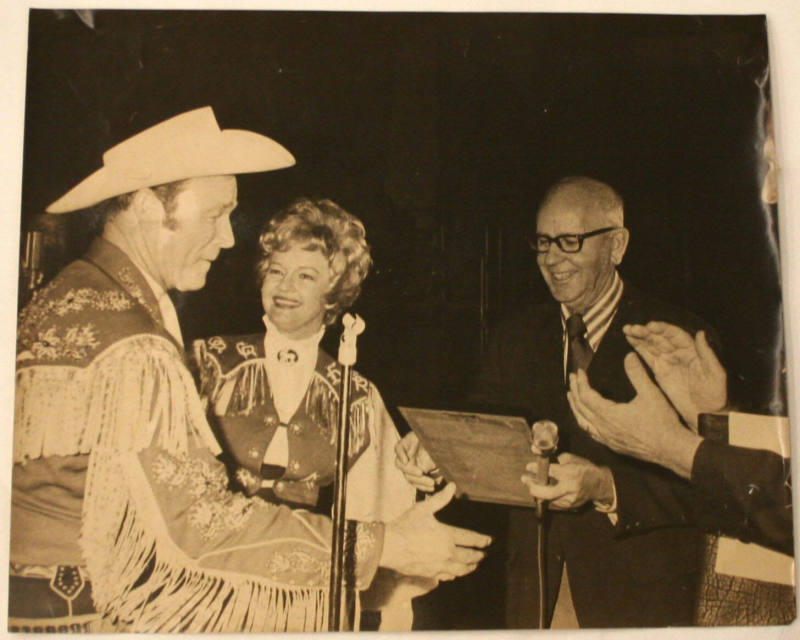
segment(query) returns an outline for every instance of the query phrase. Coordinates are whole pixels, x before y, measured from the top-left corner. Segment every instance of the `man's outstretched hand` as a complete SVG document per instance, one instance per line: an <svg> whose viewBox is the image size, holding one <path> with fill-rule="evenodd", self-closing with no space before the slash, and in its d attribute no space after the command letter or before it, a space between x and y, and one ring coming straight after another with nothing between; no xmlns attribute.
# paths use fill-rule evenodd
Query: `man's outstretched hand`
<svg viewBox="0 0 800 640"><path fill-rule="evenodd" d="M379 565L403 574L439 580L448 580L468 574L475 569L485 554L482 550L491 543L491 537L473 531L440 523L433 515L452 500L456 487L451 482L440 492L413 506L394 521L386 523L383 550Z"/></svg>

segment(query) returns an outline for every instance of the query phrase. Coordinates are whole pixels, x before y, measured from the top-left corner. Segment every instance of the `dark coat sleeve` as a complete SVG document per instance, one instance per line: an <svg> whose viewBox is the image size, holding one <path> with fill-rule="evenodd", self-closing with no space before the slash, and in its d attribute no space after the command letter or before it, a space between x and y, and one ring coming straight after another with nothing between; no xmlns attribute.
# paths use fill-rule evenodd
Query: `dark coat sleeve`
<svg viewBox="0 0 800 640"><path fill-rule="evenodd" d="M741 448L706 439L699 447L693 463L691 479L699 498L697 519L703 528L769 547L789 555L793 555L793 538L792 525L793 517L789 461L770 451Z"/></svg>

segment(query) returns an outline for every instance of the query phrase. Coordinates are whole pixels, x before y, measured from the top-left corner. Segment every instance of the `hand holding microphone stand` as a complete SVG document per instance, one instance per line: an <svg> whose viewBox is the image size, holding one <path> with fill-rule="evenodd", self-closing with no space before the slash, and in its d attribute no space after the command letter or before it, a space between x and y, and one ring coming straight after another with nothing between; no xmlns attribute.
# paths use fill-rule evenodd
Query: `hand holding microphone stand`
<svg viewBox="0 0 800 640"><path fill-rule="evenodd" d="M558 441L558 428L556 424L549 420L541 420L534 423L532 427L532 450L537 456L537 467L536 480L537 484L547 485L549 482L549 473L550 459L556 449ZM537 517L541 520L544 514L545 506L545 500L537 499L536 513Z"/></svg>

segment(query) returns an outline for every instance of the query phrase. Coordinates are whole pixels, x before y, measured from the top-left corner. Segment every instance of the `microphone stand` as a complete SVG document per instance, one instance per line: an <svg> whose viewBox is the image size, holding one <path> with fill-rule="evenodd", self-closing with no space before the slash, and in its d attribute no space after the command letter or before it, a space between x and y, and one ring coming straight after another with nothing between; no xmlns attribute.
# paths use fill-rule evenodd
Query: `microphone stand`
<svg viewBox="0 0 800 640"><path fill-rule="evenodd" d="M43 232L39 230L27 231L25 238L25 249L21 266L21 275L23 280L20 289L20 308L28 303L35 291L41 283L44 275L41 266L41 257L43 241Z"/></svg>
<svg viewBox="0 0 800 640"><path fill-rule="evenodd" d="M346 496L346 479L349 439L349 432L351 367L355 364L357 356L356 338L365 329L365 322L359 317L347 314L342 318L343 328L338 354L338 360L341 366L340 397L337 436L336 441L336 458L332 521L331 569L329 591L328 630L346 631L347 621L342 619L344 571L345 518Z"/></svg>
<svg viewBox="0 0 800 640"><path fill-rule="evenodd" d="M537 484L547 485L549 481L549 475L550 457L556 449L558 438L558 428L552 421L543 420L535 422L532 428L532 442L537 451L537 473L536 478ZM539 585L539 629L545 629L547 602L547 586L546 571L545 542L546 530L544 524L546 509L545 501L540 499L536 504L537 530L537 554Z"/></svg>

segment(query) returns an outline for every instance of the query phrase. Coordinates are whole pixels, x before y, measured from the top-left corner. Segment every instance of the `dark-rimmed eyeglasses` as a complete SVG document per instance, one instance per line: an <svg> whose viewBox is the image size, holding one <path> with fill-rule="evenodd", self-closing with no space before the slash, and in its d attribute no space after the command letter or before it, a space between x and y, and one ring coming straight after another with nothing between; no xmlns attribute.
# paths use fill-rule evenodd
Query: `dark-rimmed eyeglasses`
<svg viewBox="0 0 800 640"><path fill-rule="evenodd" d="M622 228L614 226L612 227L606 227L580 234L564 234L554 237L544 234L537 234L532 238L527 239L531 248L537 253L546 253L554 242L563 253L576 253L582 250L584 239L594 236Z"/></svg>

